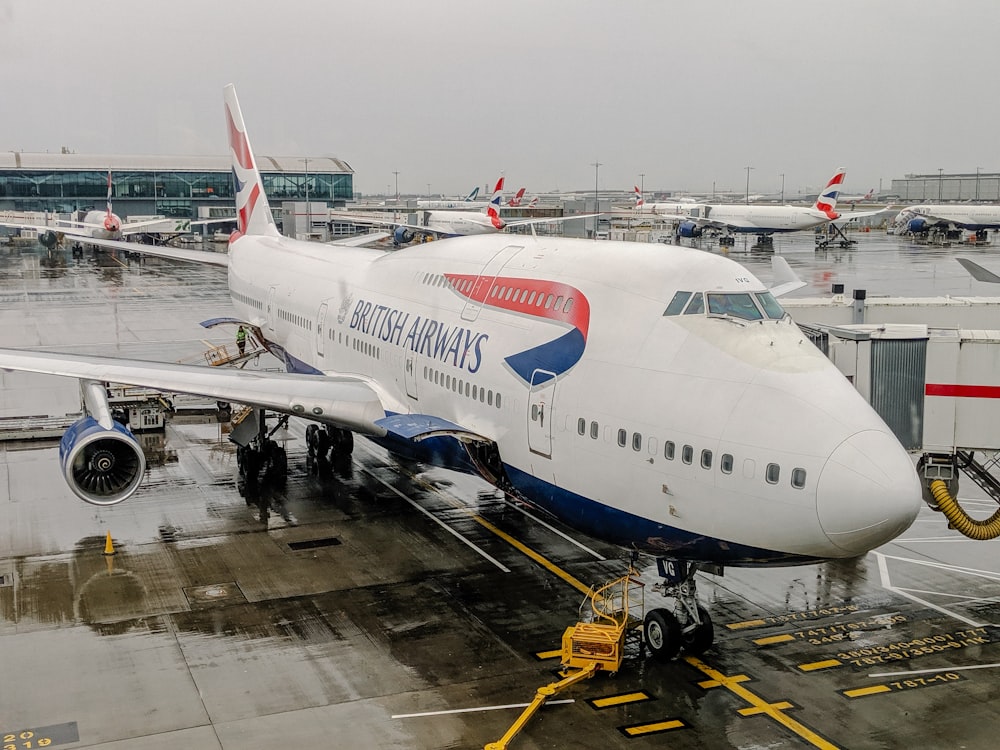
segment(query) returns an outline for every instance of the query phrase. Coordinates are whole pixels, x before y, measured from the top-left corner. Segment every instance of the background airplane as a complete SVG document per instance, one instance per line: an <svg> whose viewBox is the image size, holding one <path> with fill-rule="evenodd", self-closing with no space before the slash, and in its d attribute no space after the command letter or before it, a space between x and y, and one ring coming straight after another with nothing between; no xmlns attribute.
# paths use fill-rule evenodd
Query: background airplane
<svg viewBox="0 0 1000 750"><path fill-rule="evenodd" d="M953 229L965 229L984 233L989 229L1000 229L1000 205L992 204L922 204L903 208L893 223L897 231L909 231L915 233L925 232L936 228L944 230Z"/></svg>
<svg viewBox="0 0 1000 750"><path fill-rule="evenodd" d="M846 175L846 170L838 169L811 207L782 205L706 204L690 208L687 214L687 219L679 224L678 233L680 237L699 237L708 228L720 230L726 233L756 233L764 242L771 234L809 230L831 223L851 221L883 213L885 209L866 212L851 212L849 216L836 213L839 188Z"/></svg>
<svg viewBox="0 0 1000 750"><path fill-rule="evenodd" d="M873 186L865 195L846 195L839 192L837 199L840 204L845 204L854 205L861 202L871 201L875 199L875 189Z"/></svg>
<svg viewBox="0 0 1000 750"><path fill-rule="evenodd" d="M689 211L696 206L702 205L690 200L674 202L660 202L646 203L643 194L638 186L634 186L634 208L637 212L673 216L687 216Z"/></svg>
<svg viewBox="0 0 1000 750"><path fill-rule="evenodd" d="M466 210L485 207L488 201L476 201L479 193L479 188L477 185L468 195L463 198L450 199L442 198L434 200L422 199L418 199L416 203L419 208L436 209L462 209Z"/></svg>
<svg viewBox="0 0 1000 750"><path fill-rule="evenodd" d="M525 193L525 188L521 187L517 192L507 203L506 205L510 207L520 207L523 197Z"/></svg>
<svg viewBox="0 0 1000 750"><path fill-rule="evenodd" d="M649 244L546 237L481 236L456 238L396 251L325 246L284 237L276 229L233 86L226 87L225 102L239 222L226 254L189 252L181 257L227 267L233 314L202 325L243 325L285 365L287 372L255 372L75 354L0 349L0 368L80 378L87 414L65 433L60 448L61 471L74 494L95 505L117 504L137 491L144 475L144 454L132 433L112 419L105 383L110 381L249 404L256 410L233 431L240 473L249 483L266 463L271 470L288 462L266 428L264 409L308 419L307 444L318 461L349 457L356 431L402 456L480 475L503 491L586 533L658 559L663 592L674 605L648 608L645 621L646 646L659 658L672 658L682 648L695 655L711 646L715 634L709 614L697 597L695 573L702 567L718 572L724 565L775 566L857 556L893 538L912 524L920 505L921 488L912 462L892 432L828 359L793 324L771 292L743 266L719 255ZM170 257L168 249L95 241Z"/></svg>
<svg viewBox="0 0 1000 750"><path fill-rule="evenodd" d="M121 218L113 212L112 201L112 174L110 170L107 175L107 195L105 211L88 211L77 220L56 220L52 225L39 225L9 222L0 222L0 226L22 229L29 229L37 232L39 242L44 246L51 249L67 237L72 237L72 241L76 244L86 243L89 239L121 240L130 234L148 233L155 226L159 232L165 223L170 228L166 230L171 234L190 232L191 222L187 220L177 220L160 217L136 222L123 222Z"/></svg>

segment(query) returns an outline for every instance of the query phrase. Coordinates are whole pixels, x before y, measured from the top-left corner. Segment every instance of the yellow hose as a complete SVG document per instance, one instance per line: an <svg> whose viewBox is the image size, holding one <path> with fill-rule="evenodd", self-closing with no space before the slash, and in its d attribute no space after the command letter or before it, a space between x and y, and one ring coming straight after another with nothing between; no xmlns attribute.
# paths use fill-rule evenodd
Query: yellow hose
<svg viewBox="0 0 1000 750"><path fill-rule="evenodd" d="M990 518L983 520L978 520L971 518L951 495L945 482L941 480L935 480L930 483L930 490L941 511L947 519L951 526L967 537L976 540L990 540L1000 537L1000 508Z"/></svg>

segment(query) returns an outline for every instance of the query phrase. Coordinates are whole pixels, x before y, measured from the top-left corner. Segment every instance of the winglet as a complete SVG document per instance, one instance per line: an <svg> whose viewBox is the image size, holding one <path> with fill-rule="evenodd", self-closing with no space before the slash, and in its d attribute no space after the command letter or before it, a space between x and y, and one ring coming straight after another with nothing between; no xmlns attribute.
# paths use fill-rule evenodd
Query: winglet
<svg viewBox="0 0 1000 750"><path fill-rule="evenodd" d="M846 176L846 170L840 167L828 183L824 189L819 195L814 205L814 209L825 213L832 220L839 217L835 210L840 189Z"/></svg>
<svg viewBox="0 0 1000 750"><path fill-rule="evenodd" d="M251 147L234 86L230 84L225 87L225 104L228 134L236 192L236 205L240 235L249 234L279 236L277 231Z"/></svg>
<svg viewBox="0 0 1000 750"><path fill-rule="evenodd" d="M955 258L972 276L975 280L990 283L1000 283L1000 276L990 271L970 260L963 258Z"/></svg>
<svg viewBox="0 0 1000 750"><path fill-rule="evenodd" d="M772 257L773 283L769 290L773 296L778 297L805 286L807 282L803 281L791 268L784 258L776 255Z"/></svg>

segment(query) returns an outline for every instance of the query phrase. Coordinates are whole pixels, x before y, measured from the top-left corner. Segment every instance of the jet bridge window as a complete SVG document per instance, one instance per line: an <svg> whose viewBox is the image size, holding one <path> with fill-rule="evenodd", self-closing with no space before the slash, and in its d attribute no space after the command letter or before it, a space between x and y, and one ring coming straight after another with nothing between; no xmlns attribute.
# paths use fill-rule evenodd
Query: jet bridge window
<svg viewBox="0 0 1000 750"><path fill-rule="evenodd" d="M768 318L776 320L782 319L786 313L778 302L770 292L756 292L755 296L760 305L763 309Z"/></svg>
<svg viewBox="0 0 1000 750"><path fill-rule="evenodd" d="M682 291L677 291L662 316L670 316L679 315L687 302L691 296L692 292Z"/></svg>
<svg viewBox="0 0 1000 750"><path fill-rule="evenodd" d="M707 293L709 314L726 315L747 320L762 320L763 315L755 303L750 293Z"/></svg>

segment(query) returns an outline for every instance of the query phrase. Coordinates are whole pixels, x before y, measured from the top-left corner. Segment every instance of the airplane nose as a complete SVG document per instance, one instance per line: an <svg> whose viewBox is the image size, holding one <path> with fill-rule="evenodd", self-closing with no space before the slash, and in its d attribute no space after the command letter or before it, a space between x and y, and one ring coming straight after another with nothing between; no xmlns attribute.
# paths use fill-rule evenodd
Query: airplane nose
<svg viewBox="0 0 1000 750"><path fill-rule="evenodd" d="M850 556L859 555L893 539L910 526L920 509L921 499L920 483L912 461L891 433L875 430L866 430L849 437L834 450L821 472L817 487L817 512L821 527L833 544Z"/></svg>

